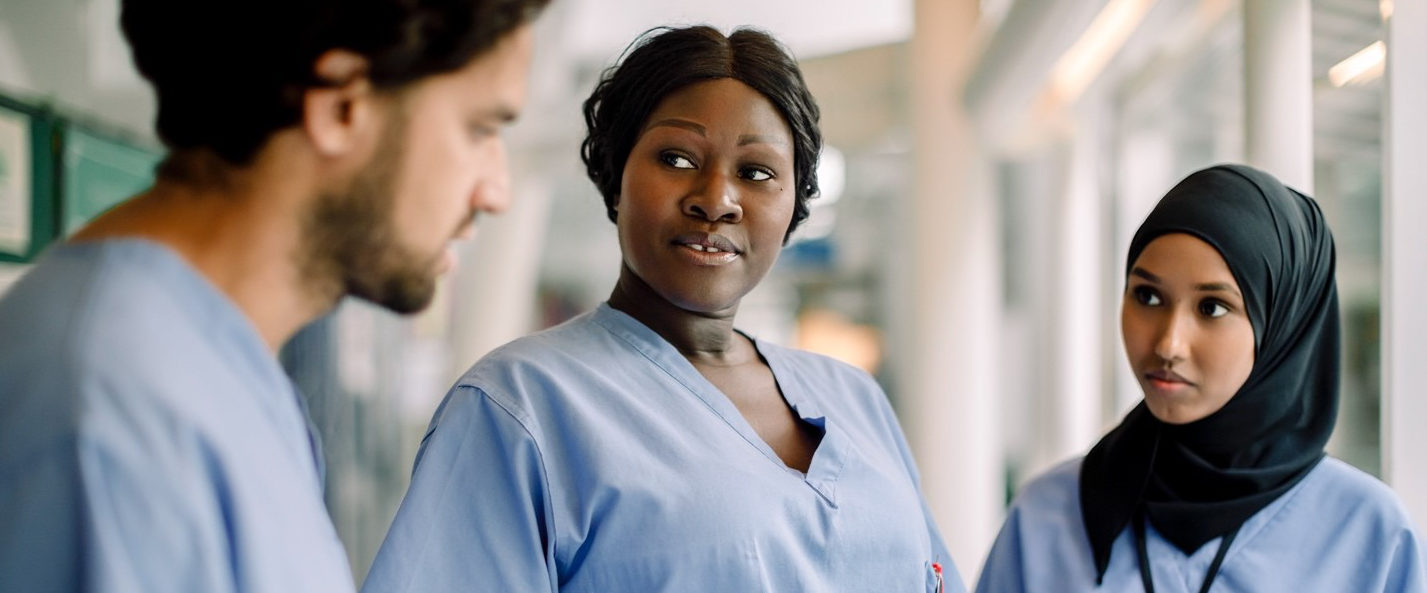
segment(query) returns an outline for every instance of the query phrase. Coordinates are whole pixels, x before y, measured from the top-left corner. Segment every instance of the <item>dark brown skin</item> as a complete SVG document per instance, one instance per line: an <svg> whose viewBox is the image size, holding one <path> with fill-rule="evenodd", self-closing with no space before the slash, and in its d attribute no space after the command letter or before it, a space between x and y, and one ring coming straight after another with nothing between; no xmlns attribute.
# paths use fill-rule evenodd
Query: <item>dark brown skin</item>
<svg viewBox="0 0 1427 593"><path fill-rule="evenodd" d="M780 112L761 94L737 80L719 79L691 85L667 95L650 115L626 161L615 211L624 265L608 304L634 317L670 342L706 379L728 397L752 427L788 467L806 472L823 433L800 419L787 403L769 366L750 339L734 330L734 317L742 297L752 290L773 266L782 247L795 205L795 180L792 134ZM715 245L722 251L712 252L693 248L694 243Z"/></svg>
<svg viewBox="0 0 1427 593"><path fill-rule="evenodd" d="M822 436L821 430L801 420L784 399L770 367L747 337L733 330L733 312L723 315L698 314L677 307L661 297L626 267L622 267L620 277L608 301L611 307L624 312L652 329L669 342L712 384L725 394L757 433L788 467L806 473Z"/></svg>

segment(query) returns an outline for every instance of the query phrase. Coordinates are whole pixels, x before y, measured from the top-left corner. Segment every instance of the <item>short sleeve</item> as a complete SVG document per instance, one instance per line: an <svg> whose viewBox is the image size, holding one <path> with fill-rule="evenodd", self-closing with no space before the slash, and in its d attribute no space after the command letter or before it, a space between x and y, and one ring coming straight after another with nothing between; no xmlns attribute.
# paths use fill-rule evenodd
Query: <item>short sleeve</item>
<svg viewBox="0 0 1427 593"><path fill-rule="evenodd" d="M1427 593L1427 551L1413 530L1405 529L1400 536L1393 552L1384 593Z"/></svg>
<svg viewBox="0 0 1427 593"><path fill-rule="evenodd" d="M975 593L1023 593L1026 589L1023 573L1022 550L1020 534L1020 511L1014 506L1009 513L988 555L978 580Z"/></svg>
<svg viewBox="0 0 1427 593"><path fill-rule="evenodd" d="M553 592L557 590L545 478L537 442L516 415L479 389L457 385L442 404L418 454L410 487L364 584L363 593L447 591L500 591L514 593Z"/></svg>

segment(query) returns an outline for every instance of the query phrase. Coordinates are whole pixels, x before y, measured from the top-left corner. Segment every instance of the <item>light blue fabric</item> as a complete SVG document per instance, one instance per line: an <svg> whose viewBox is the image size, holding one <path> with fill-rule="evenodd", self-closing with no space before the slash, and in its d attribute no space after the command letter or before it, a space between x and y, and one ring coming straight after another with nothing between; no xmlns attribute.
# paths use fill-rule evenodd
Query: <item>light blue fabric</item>
<svg viewBox="0 0 1427 593"><path fill-rule="evenodd" d="M623 313L603 305L561 326L511 343L486 356L458 381L439 408L417 458L411 486L363 587L365 593L468 591L600 593L843 592L921 592L935 590L934 561L944 566L948 593L965 591L918 491L918 476L900 429L882 391L867 374L822 356L756 342L790 404L802 418L826 430L806 476L786 466L725 397L659 335Z"/></svg>
<svg viewBox="0 0 1427 593"><path fill-rule="evenodd" d="M0 302L0 592L254 592L340 592L353 590L350 568L323 504L315 445L294 388L245 316L224 296L169 249L138 239L55 246Z"/></svg>
<svg viewBox="0 0 1427 593"><path fill-rule="evenodd" d="M1334 458L1325 458L1293 488L1245 522L1228 551L1211 591L1215 593L1378 593L1427 593L1423 541L1413 529L1397 497L1381 482ZM980 577L976 593L1057 592L1143 592L1133 535L1128 528L1115 540L1103 587L1095 587L1094 564L1079 508L1079 459L1058 466L1029 483L1016 499ZM1198 593L1221 540L1213 539L1188 557L1153 530L1153 524L1147 524L1147 550L1157 593Z"/></svg>

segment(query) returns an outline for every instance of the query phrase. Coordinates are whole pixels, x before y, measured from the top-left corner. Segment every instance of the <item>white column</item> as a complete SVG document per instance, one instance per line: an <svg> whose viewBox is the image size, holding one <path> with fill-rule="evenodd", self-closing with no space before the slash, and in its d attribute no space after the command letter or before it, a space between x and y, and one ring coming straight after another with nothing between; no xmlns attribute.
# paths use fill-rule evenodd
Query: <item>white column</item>
<svg viewBox="0 0 1427 593"><path fill-rule="evenodd" d="M1386 97L1384 141L1383 250L1382 329L1383 341L1382 442L1384 479L1400 494L1419 529L1427 525L1427 434L1420 426L1427 417L1427 343L1427 310L1420 305L1427 297L1427 237L1419 229L1427 214L1427 169L1421 162L1427 147L1427 64L1427 3L1419 1L1398 1L1387 25Z"/></svg>
<svg viewBox="0 0 1427 593"><path fill-rule="evenodd" d="M925 494L962 576L973 583L997 530L1004 510L1001 449L996 386L1000 292L997 207L988 188L990 176L973 140L973 131L959 97L975 44L979 8L977 0L916 0L912 46L911 124L914 132L915 188L907 224L913 280L904 298L912 313L910 365L903 365L904 409L909 436L920 462Z"/></svg>
<svg viewBox="0 0 1427 593"><path fill-rule="evenodd" d="M1103 271L1104 237L1101 190L1098 175L1097 150L1109 122L1093 104L1078 111L1075 128L1068 140L1063 188L1055 207L1056 242L1054 274L1053 321L1053 379L1048 383L1055 401L1051 404L1053 429L1048 437L1045 464L1054 464L1076 454L1084 454L1097 441L1102 429L1101 419L1105 389L1103 382L1103 332L1117 326L1118 317L1102 318L1098 313L1103 310Z"/></svg>
<svg viewBox="0 0 1427 593"><path fill-rule="evenodd" d="M450 361L452 379L489 351L535 329L539 272L547 224L551 189L542 177L542 170L521 155L540 155L538 151L531 149L512 155L512 202L508 211L498 216L480 219L476 239L465 246L451 293Z"/></svg>
<svg viewBox="0 0 1427 593"><path fill-rule="evenodd" d="M1245 111L1246 155L1249 164L1269 172L1288 185L1312 195L1313 191L1313 135L1310 0L1249 0L1243 2L1245 50Z"/></svg>

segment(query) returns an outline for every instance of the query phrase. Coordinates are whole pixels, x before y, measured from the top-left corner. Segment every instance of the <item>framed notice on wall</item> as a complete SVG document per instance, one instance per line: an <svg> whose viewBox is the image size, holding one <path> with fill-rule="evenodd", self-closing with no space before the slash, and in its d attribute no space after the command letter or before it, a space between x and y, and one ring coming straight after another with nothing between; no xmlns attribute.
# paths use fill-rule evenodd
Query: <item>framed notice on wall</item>
<svg viewBox="0 0 1427 593"><path fill-rule="evenodd" d="M44 111L0 95L0 261L25 262L32 258L54 235L52 158L51 145L52 119Z"/></svg>
<svg viewBox="0 0 1427 593"><path fill-rule="evenodd" d="M61 187L62 233L68 235L82 226L92 218L145 189L153 183L155 170L162 157L162 153L74 123L66 123L60 135L62 139Z"/></svg>

